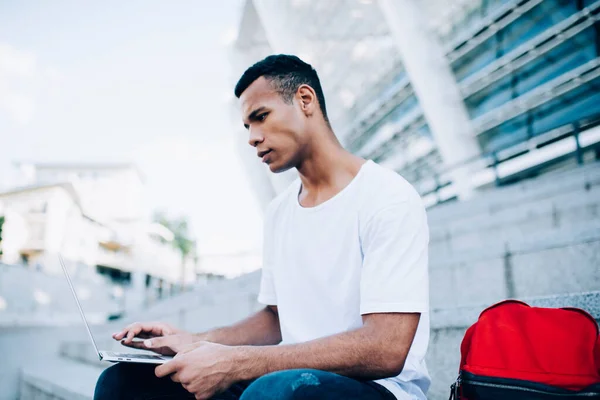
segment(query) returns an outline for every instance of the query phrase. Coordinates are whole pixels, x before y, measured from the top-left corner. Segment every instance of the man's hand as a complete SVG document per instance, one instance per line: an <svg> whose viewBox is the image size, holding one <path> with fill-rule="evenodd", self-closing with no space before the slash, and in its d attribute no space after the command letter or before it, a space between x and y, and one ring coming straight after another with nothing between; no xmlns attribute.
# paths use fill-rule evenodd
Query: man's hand
<svg viewBox="0 0 600 400"><path fill-rule="evenodd" d="M144 340L143 343L139 342L132 342L138 348L150 350L163 355L175 355L182 351L190 351L197 347L202 343L197 335L195 335L188 333L182 333L165 336Z"/></svg>
<svg viewBox="0 0 600 400"><path fill-rule="evenodd" d="M224 391L234 383L244 379L240 373L237 361L239 348L207 342L197 342L192 346L179 352L173 360L156 367L155 372L157 377L164 377L169 375L174 382L179 382L189 392L195 395L196 400L210 399L214 394Z"/></svg>
<svg viewBox="0 0 600 400"><path fill-rule="evenodd" d="M142 323L136 322L125 327L121 332L115 333L111 336L116 340L119 340L125 346L140 349L148 349L164 355L172 355L176 353L174 349L166 348L162 349L155 346L151 349L145 346L143 342L134 342L133 338L149 339L163 336L176 335L179 337L171 343L192 343L194 339L192 334L176 328L168 324L160 322L150 322Z"/></svg>

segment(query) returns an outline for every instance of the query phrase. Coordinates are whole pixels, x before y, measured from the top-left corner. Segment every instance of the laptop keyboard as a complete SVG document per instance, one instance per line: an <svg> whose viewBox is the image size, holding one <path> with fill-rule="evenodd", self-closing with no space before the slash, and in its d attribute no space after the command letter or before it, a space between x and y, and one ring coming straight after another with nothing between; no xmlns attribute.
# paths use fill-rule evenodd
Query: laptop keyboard
<svg viewBox="0 0 600 400"><path fill-rule="evenodd" d="M114 357L128 358L147 359L163 359L163 357L156 355L135 354L131 353L127 354L128 353L117 353L111 352L105 351L107 352L104 352L107 356Z"/></svg>

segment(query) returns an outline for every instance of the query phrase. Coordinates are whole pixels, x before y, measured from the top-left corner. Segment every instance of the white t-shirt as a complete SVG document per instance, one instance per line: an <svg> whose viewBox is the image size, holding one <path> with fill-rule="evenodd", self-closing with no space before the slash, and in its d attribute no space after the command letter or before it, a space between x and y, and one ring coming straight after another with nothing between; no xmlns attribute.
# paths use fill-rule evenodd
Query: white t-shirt
<svg viewBox="0 0 600 400"><path fill-rule="evenodd" d="M430 380L424 360L429 340L428 244L429 234L425 209L418 194L406 180L396 173L368 160L349 184L331 199L314 207L304 209L297 200L302 183L298 179L270 204L265 215L264 263L258 301L266 305L278 305L283 344L300 343L352 330L362 326L362 314L393 312L419 312L422 316L402 373L395 377L376 381L392 392L399 399L425 399Z"/></svg>

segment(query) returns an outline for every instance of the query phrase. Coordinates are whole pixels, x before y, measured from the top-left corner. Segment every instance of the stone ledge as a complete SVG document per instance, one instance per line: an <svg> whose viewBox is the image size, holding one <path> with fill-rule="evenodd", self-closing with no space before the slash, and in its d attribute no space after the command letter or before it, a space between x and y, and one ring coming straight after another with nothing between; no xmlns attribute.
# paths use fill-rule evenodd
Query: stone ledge
<svg viewBox="0 0 600 400"><path fill-rule="evenodd" d="M535 199L545 198L552 194L564 192L579 188L584 188L586 184L597 185L600 181L600 162L593 162L586 165L565 171L543 175L535 179L491 190L482 191L468 201L460 203L449 203L436 206L429 210L430 222L441 223L448 221L455 221L465 215L472 215L479 212L496 212L503 208L526 201L531 201Z"/></svg>
<svg viewBox="0 0 600 400"><path fill-rule="evenodd" d="M24 399L30 399L34 398L39 400L50 399L91 400L93 396L95 385L98 378L103 369L54 357L53 359L26 366L21 370L20 379L20 393L19 398Z"/></svg>
<svg viewBox="0 0 600 400"><path fill-rule="evenodd" d="M557 218L561 220L571 213L583 210L588 211L589 215L594 216L595 207L600 203L600 185L595 190L563 193L555 196L529 202L525 202L519 205L492 213L488 212L466 216L450 221L442 222L430 221L432 239L436 241L442 241L449 237L453 238L474 232L526 223L532 219L536 221Z"/></svg>
<svg viewBox="0 0 600 400"><path fill-rule="evenodd" d="M566 247L584 243L595 242L600 241L600 230L596 221L570 230L566 232L557 233L552 231L546 232L541 232L528 238L504 242L492 243L484 249L465 250L452 254L444 254L444 258L439 258L432 254L430 256L430 269L435 269L448 268L454 265L464 263L471 263L479 261L502 258L506 255L507 249L512 255L521 254L532 253L558 247Z"/></svg>
<svg viewBox="0 0 600 400"><path fill-rule="evenodd" d="M551 307L555 308L564 307L575 307L584 309L592 315L596 320L600 320L600 291L589 292L528 298L520 299L532 306L541 307ZM431 330L451 328L466 328L476 322L481 312L491 304L482 305L480 304L451 308L435 309L431 311Z"/></svg>

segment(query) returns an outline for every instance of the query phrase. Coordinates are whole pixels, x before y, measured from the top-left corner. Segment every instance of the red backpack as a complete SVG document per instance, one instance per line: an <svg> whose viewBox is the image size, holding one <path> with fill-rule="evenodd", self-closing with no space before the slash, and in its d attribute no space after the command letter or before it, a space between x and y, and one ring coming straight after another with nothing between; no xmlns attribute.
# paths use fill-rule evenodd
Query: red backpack
<svg viewBox="0 0 600 400"><path fill-rule="evenodd" d="M581 309L573 308L556 309L532 307L520 301L508 300L493 305L482 312L477 322L468 329L461 344L461 357L459 377L452 387L450 398L458 400L533 399L537 400L556 399L600 399L600 337L597 323L591 315Z"/></svg>

